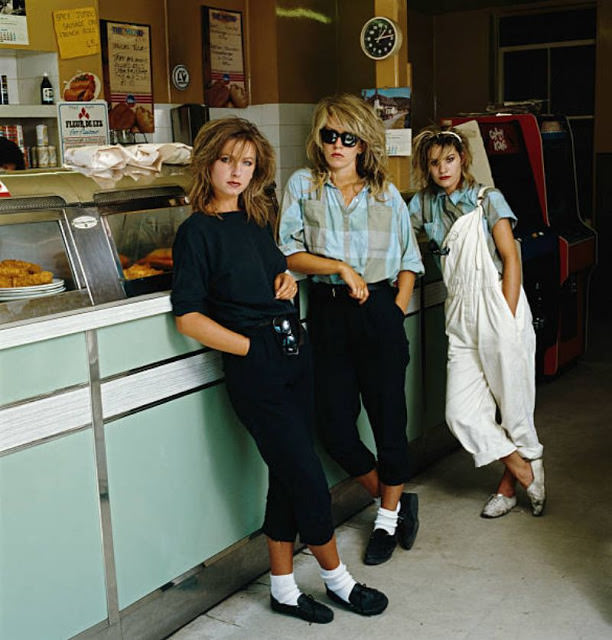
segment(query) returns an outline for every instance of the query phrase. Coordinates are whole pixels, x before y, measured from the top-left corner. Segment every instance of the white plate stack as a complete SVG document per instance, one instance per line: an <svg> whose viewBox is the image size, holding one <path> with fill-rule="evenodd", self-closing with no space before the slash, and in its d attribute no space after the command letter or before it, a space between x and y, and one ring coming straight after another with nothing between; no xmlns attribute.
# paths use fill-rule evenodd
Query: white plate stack
<svg viewBox="0 0 612 640"><path fill-rule="evenodd" d="M64 279L54 278L52 282L47 284L36 285L17 287L0 287L0 302L53 295L65 291Z"/></svg>

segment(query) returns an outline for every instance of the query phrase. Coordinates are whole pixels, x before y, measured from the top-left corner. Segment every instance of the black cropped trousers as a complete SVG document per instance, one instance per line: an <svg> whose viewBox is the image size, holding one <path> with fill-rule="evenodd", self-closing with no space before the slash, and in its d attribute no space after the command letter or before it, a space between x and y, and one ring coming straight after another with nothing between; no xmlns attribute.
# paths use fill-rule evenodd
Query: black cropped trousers
<svg viewBox="0 0 612 640"><path fill-rule="evenodd" d="M409 359L409 346L404 327L404 313L395 303L396 290L389 285L379 283L371 289L369 297L363 305L348 296L348 287L313 283L310 290L308 320L308 327L313 347L315 378L315 399L319 432L329 454L353 478L378 468L380 482L390 486L402 484L412 476L406 431L407 417L405 394L405 374ZM361 440L357 424L362 401L369 419L377 449L376 457Z"/></svg>
<svg viewBox="0 0 612 640"><path fill-rule="evenodd" d="M251 347L246 357L223 354L227 390L235 412L252 436L268 468L269 482L263 531L272 540L293 542L298 533L303 544L321 545L330 541L334 532L331 509L331 498L322 464L314 448L314 409L312 359L310 345L306 335L298 355L285 355L277 341L271 325L244 332L251 337Z"/></svg>

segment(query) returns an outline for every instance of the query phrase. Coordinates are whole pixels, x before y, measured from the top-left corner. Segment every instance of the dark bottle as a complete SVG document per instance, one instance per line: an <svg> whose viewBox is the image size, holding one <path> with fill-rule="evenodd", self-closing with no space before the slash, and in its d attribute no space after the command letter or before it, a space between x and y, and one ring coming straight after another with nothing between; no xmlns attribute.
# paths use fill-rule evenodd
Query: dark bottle
<svg viewBox="0 0 612 640"><path fill-rule="evenodd" d="M41 104L54 104L54 92L53 87L50 81L47 73L44 73L40 88L41 98Z"/></svg>
<svg viewBox="0 0 612 640"><path fill-rule="evenodd" d="M0 80L0 104L9 104L8 86L7 79L7 75L1 75Z"/></svg>

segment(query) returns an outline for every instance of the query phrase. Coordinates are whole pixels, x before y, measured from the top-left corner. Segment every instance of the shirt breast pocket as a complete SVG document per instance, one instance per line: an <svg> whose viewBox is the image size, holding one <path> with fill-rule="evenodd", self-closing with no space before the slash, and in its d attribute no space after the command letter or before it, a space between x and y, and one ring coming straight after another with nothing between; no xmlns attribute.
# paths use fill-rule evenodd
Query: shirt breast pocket
<svg viewBox="0 0 612 640"><path fill-rule="evenodd" d="M364 276L368 282L377 282L390 277L388 262L394 259L399 262L401 251L398 234L392 235L393 212L391 208L381 204L375 204L369 203L368 208L367 233L367 259Z"/></svg>
<svg viewBox="0 0 612 640"><path fill-rule="evenodd" d="M324 203L317 200L305 200L303 207L304 240L307 250L312 253L325 255L326 251L326 234L327 230L326 223L326 212Z"/></svg>

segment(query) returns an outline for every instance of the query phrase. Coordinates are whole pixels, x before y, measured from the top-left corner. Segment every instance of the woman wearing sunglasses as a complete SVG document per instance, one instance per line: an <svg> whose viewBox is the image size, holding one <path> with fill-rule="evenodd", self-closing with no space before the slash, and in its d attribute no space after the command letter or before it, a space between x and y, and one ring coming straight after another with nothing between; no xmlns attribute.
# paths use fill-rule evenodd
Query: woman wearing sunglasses
<svg viewBox="0 0 612 640"><path fill-rule="evenodd" d="M306 336L300 345L300 333L295 309L291 301L298 290L294 279L286 271L286 259L276 246L271 229L274 213L264 190L275 178L274 149L253 124L243 119L230 118L208 122L199 132L194 143L192 164L193 184L189 195L194 213L179 227L173 248L174 278L171 298L178 331L222 352L226 385L233 408L254 439L269 470L269 485L263 530L267 538L271 569L271 607L275 611L320 624L332 621L332 609L299 591L293 573L294 543L297 533L317 559L329 599L363 616L381 613L389 603L384 593L357 583L339 559L333 528L330 496L324 472L313 446L312 433L313 406L311 357Z"/></svg>
<svg viewBox="0 0 612 640"><path fill-rule="evenodd" d="M380 504L363 560L368 564L380 564L390 558L398 541L405 550L412 546L418 529L417 494L403 492L404 484L412 474L406 432L405 372L409 359L409 347L404 328L404 316L411 297L416 276L424 271L405 203L387 176L384 126L368 103L353 95L342 95L322 99L314 110L312 128L307 143L307 155L313 168L299 170L291 176L284 191L278 241L292 271L311 275L308 326L313 346L315 373L315 401L321 437L329 453L347 473L358 480ZM378 449L376 457L361 440L356 423L363 401Z"/></svg>
<svg viewBox="0 0 612 640"><path fill-rule="evenodd" d="M517 481L526 489L534 516L542 515L545 499L544 471L542 463L543 448L538 439L534 423L535 385L535 337L530 310L521 283L520 259L512 232L516 217L499 191L476 183L470 172L471 154L467 139L458 131L429 128L420 133L413 142L413 166L423 188L410 202L409 207L415 228L424 229L441 258L441 269L448 293L445 303L446 331L449 339L447 368L446 423L466 450L472 454L477 467L499 460L504 464L504 473L496 491L490 495L481 512L482 517L493 518L505 515L517 504L515 485ZM496 420L497 407L501 414L501 425Z"/></svg>

